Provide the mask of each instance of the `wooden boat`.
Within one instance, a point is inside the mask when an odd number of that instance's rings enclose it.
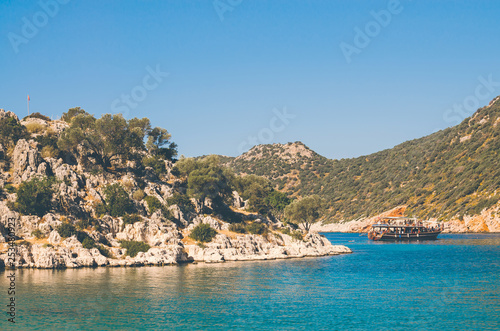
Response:
[[[443,231],[444,227],[440,224],[436,222],[424,221],[415,218],[397,217],[386,217],[381,219],[381,221],[371,226],[371,229],[368,234],[368,238],[375,241],[392,241],[415,240],[435,240],[439,234]]]

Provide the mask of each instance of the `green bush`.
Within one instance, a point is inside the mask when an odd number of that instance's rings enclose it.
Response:
[[[14,193],[16,193],[16,188],[11,184],[6,184],[4,187],[5,191],[6,191],[11,194]]]
[[[303,233],[300,231],[294,231],[291,233],[291,237],[297,240],[302,241],[303,239]]]
[[[109,249],[102,245],[98,245],[95,247],[99,250],[100,254],[108,258],[113,258],[113,256]]]
[[[119,217],[124,215],[128,213],[132,213],[134,210],[134,205],[127,192],[123,188],[120,184],[116,183],[105,187],[104,192],[106,198],[105,200],[106,204],[105,208],[109,215],[115,217]]]
[[[99,223],[96,219],[90,218],[91,219],[86,219],[78,221],[75,225],[77,229],[84,230],[92,226],[96,228],[97,230],[99,227]]]
[[[36,229],[32,231],[31,235],[35,237],[36,239],[40,239],[43,238],[43,234],[41,230],[40,229]]]
[[[197,241],[202,242],[210,242],[217,235],[217,231],[211,227],[210,226],[209,224],[204,224],[204,223],[196,226],[192,231],[189,236],[191,238]]]
[[[242,224],[232,224],[229,226],[229,230],[233,232],[240,233],[246,233],[247,231],[244,225]]]
[[[188,196],[184,194],[174,193],[171,197],[167,199],[167,202],[169,206],[173,205],[177,205],[183,213],[194,212],[195,208],[191,200]]]
[[[0,143],[5,147],[11,146],[15,146],[18,140],[28,137],[28,134],[25,127],[21,125],[19,121],[12,117],[6,117],[0,120]]]
[[[146,201],[150,214],[153,214],[156,210],[160,209],[161,210],[165,210],[164,206],[156,197],[152,196],[147,196],[143,199]]]
[[[132,198],[137,201],[141,201],[145,196],[145,194],[143,190],[139,189],[137,190],[132,194]]]
[[[40,217],[44,216],[51,208],[51,204],[52,196],[54,192],[51,187],[52,185],[52,180],[46,178],[42,180],[35,178],[31,180],[21,183],[17,191],[17,199],[15,204],[17,211],[18,211],[26,215],[36,215]]]
[[[56,228],[56,230],[62,238],[67,238],[72,236],[76,234],[77,232],[76,228],[71,224],[69,223],[62,223],[61,225]]]
[[[134,223],[142,221],[142,218],[137,214],[128,214],[123,216],[123,220],[124,224],[134,224]]]
[[[157,176],[161,176],[160,175],[165,173],[166,171],[165,162],[160,157],[156,156],[151,156],[153,157],[147,157],[143,159],[143,165],[146,167],[151,167],[154,171]]]
[[[102,216],[108,214],[108,210],[106,205],[102,203],[96,203],[94,206],[94,210],[96,214],[97,217]]]
[[[247,224],[246,229],[247,231],[252,234],[256,234],[261,235],[267,233],[268,229],[267,228],[264,224],[256,223],[252,223],[248,225]]]
[[[42,114],[38,112],[37,112],[30,114],[23,118],[23,120],[25,120],[29,118],[36,118],[44,120],[50,122],[51,120],[51,118]]]
[[[135,241],[131,241],[121,240],[120,243],[122,248],[126,248],[127,252],[126,254],[131,257],[135,257],[139,252],[147,252],[150,248],[150,247],[147,243],[143,242]]]
[[[83,248],[90,249],[95,247],[95,241],[91,238],[88,236],[86,236],[83,240],[82,242]]]

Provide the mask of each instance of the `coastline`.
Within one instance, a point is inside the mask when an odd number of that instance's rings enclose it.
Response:
[[[43,244],[17,245],[16,263],[14,268],[5,266],[6,254],[0,254],[0,269],[58,269],[92,267],[132,267],[177,265],[187,263],[222,263],[228,261],[245,261],[285,259],[328,256],[353,253],[348,247],[341,245],[334,245],[323,236],[317,233],[310,233],[304,237],[304,241],[296,240],[285,234],[264,236],[256,235],[244,235],[233,238],[223,234],[218,234],[213,242],[207,244],[202,247],[198,245],[168,245],[153,247],[146,252],[139,252],[135,257],[125,256],[122,248],[112,246],[111,251],[117,255],[121,254],[121,258],[108,258],[102,255],[97,248],[87,249],[82,246],[74,236],[66,239],[56,246]]]

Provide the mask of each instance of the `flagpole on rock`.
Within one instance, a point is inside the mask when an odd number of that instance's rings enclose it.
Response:
[[[29,94],[27,97],[27,103],[28,115],[30,115],[29,105],[30,99]]]

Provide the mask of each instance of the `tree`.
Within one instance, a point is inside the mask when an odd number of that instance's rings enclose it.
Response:
[[[230,180],[227,172],[220,164],[219,158],[213,154],[200,160],[190,159],[182,159],[177,162],[176,169],[179,174],[187,178],[188,189],[186,194],[196,199],[203,205],[206,198],[213,200],[215,200],[219,198],[223,200],[231,196],[232,191],[230,185]]]
[[[287,194],[282,192],[276,191],[272,191],[267,197],[265,201],[267,205],[271,208],[275,215],[280,216],[282,216],[285,209],[291,202],[292,200],[288,198]]]
[[[249,176],[237,177],[233,180],[234,188],[238,191],[240,195],[244,200],[248,200],[249,209],[252,211],[257,212],[261,214],[267,214],[269,210],[269,206],[266,201],[266,200],[269,195],[273,190],[269,180],[263,177],[254,175],[247,175]]]
[[[79,107],[69,108],[68,112],[63,113],[61,117],[61,120],[67,122],[67,123],[71,123],[72,118],[73,118],[79,115],[91,115],[84,110]]]
[[[287,220],[297,225],[302,225],[304,229],[308,232],[310,229],[311,224],[318,222],[323,212],[324,208],[324,204],[321,198],[317,195],[312,195],[293,202],[285,208],[285,215]]]
[[[153,155],[162,157],[168,160],[173,160],[177,155],[177,144],[170,142],[171,134],[165,129],[156,127],[148,132],[148,138],[146,146],[147,150]]]
[[[15,146],[18,140],[25,138],[28,136],[26,129],[20,122],[13,117],[5,117],[0,120],[0,144],[6,147]]]
[[[58,141],[58,147],[62,150],[75,153],[78,153],[80,145],[86,153],[82,155],[86,160],[91,159],[97,164],[100,165],[105,169],[111,167],[111,162],[117,160],[122,161],[135,158],[140,150],[144,150],[144,139],[149,127],[149,119],[146,118],[140,119],[135,118],[129,121],[125,120],[120,114],[116,115],[105,114],[99,119],[95,119],[92,115],[84,114],[79,114],[72,118],[70,127],[63,131]]]
[[[29,181],[26,181],[20,184],[17,191],[17,197],[15,205],[15,209],[24,214],[35,215],[42,217],[51,209],[52,203],[51,203],[53,192],[52,185],[53,181],[48,178],[41,179],[35,178]]]

